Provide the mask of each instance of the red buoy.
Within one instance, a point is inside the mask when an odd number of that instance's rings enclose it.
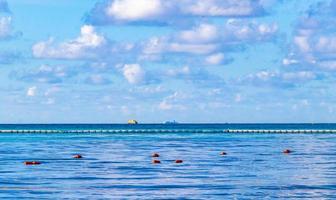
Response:
[[[175,163],[183,163],[183,160],[175,160]]]
[[[77,154],[73,156],[73,158],[78,159],[84,158],[81,156],[83,155]]]
[[[155,164],[160,164],[162,162],[159,160],[153,160],[152,163]]]
[[[153,157],[159,157],[161,156],[157,153],[153,153],[152,156]]]
[[[227,155],[227,153],[225,152],[221,152],[220,155]]]
[[[40,165],[41,163],[42,162],[34,161],[25,161],[24,164],[27,165]]]
[[[288,154],[292,152],[290,149],[286,149],[282,152],[285,154]]]

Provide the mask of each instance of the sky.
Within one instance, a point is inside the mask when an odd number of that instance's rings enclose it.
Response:
[[[141,123],[159,123],[170,120],[187,123],[298,123],[336,122],[336,98],[336,0],[167,0],[0,0],[0,123],[125,123],[129,119],[136,119]]]

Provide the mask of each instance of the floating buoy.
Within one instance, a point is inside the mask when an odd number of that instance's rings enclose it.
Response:
[[[78,159],[84,158],[81,156],[83,155],[77,154],[73,156],[73,158]]]
[[[27,165],[40,165],[41,163],[42,162],[34,161],[25,161],[24,164]]]
[[[183,163],[183,160],[175,160],[175,163]]]
[[[159,160],[153,160],[152,163],[155,164],[160,164],[162,162]]]
[[[286,149],[282,152],[285,154],[288,154],[292,152],[290,149]]]
[[[161,156],[157,153],[153,153],[152,156],[153,157],[159,157]]]
[[[221,152],[220,155],[227,155],[227,153],[225,152]]]

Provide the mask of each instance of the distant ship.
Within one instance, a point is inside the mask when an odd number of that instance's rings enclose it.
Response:
[[[178,124],[178,122],[174,120],[172,121],[167,121],[163,123],[165,124]]]
[[[138,124],[138,122],[136,120],[132,119],[130,120],[128,120],[128,124]]]

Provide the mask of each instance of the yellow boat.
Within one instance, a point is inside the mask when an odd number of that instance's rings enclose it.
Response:
[[[138,122],[136,120],[132,119],[130,120],[128,120],[128,124],[138,124]]]

